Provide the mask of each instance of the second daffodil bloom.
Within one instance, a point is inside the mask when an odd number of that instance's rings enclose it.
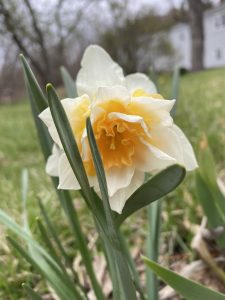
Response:
[[[64,108],[80,151],[90,184],[99,194],[99,187],[86,133],[86,118],[90,117],[95,136],[105,169],[111,209],[117,212],[121,213],[127,199],[144,183],[145,173],[154,173],[176,163],[183,165],[189,171],[197,167],[195,156],[191,145],[180,128],[175,125],[169,114],[176,100],[166,100],[158,94],[155,86],[146,75],[139,73],[132,74],[125,77],[122,68],[116,63],[111,58],[100,46],[92,45],[86,49],[81,62],[81,68],[78,73],[76,82],[78,97],[74,99],[65,99],[61,101]],[[63,149],[49,109],[49,107],[41,113],[40,117],[47,126],[50,134],[55,143],[52,154],[47,161],[46,170],[50,175],[59,177],[59,189],[72,189],[76,190],[80,188],[79,184],[74,175]]]

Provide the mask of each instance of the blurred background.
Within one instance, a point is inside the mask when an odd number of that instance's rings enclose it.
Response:
[[[162,71],[170,71],[177,62],[185,70],[197,70],[225,65],[225,35],[223,30],[225,26],[225,5],[222,0],[201,0],[197,1],[191,0],[142,0],[138,1],[126,0],[82,0],[78,1],[66,0],[35,1],[31,0],[0,0],[0,101],[5,103],[17,101],[24,97],[24,88],[22,72],[18,56],[22,52],[29,60],[42,85],[51,82],[58,87],[62,84],[59,69],[62,64],[69,70],[74,78],[79,68],[80,59],[85,47],[91,43],[96,43],[101,45],[111,54],[113,58],[121,64],[126,73],[138,71],[147,72],[150,65],[154,65],[155,69]]]
[[[39,237],[35,218],[40,215],[37,198],[42,200],[57,231],[72,259],[77,261],[82,274],[79,258],[76,254],[76,241],[72,240],[66,221],[48,177],[45,173],[44,162],[38,141],[25,89],[19,54],[23,53],[28,60],[44,91],[46,82],[54,83],[61,97],[65,96],[60,69],[64,65],[74,79],[80,67],[80,60],[84,50],[91,43],[101,44],[124,69],[125,74],[140,71],[149,75],[150,65],[156,70],[160,92],[166,99],[172,99],[172,71],[177,64],[181,67],[181,73],[175,122],[183,129],[194,148],[197,156],[199,156],[202,137],[207,138],[215,160],[216,170],[221,183],[225,187],[225,1],[213,0],[84,0],[0,0],[0,180],[0,207],[18,222],[22,224],[23,210],[21,198],[21,171],[27,167],[29,174],[29,188],[27,206],[30,224],[35,236]],[[163,200],[160,261],[178,271],[196,259],[196,252],[190,247],[194,228],[201,223],[203,211],[196,193],[194,172],[189,174],[182,185]],[[0,299],[7,300],[27,299],[21,287],[21,282],[29,282],[42,293],[48,295],[49,291],[39,277],[18,254],[10,248],[5,238],[7,231],[0,224]],[[147,221],[146,210],[141,210],[123,226],[132,247],[132,254],[136,257],[144,251],[143,244],[147,237]],[[82,226],[92,247],[93,252],[97,251],[97,237],[91,217],[77,193],[73,193]],[[196,279],[210,287],[225,292],[224,286],[205,268]],[[47,295],[45,299],[56,299]]]

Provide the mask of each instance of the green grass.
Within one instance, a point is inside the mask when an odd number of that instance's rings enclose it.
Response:
[[[196,155],[198,156],[199,143],[204,133],[207,137],[215,158],[218,172],[225,168],[225,69],[219,69],[209,70],[196,73],[187,74],[181,77],[179,92],[179,96],[175,122],[180,126],[194,147]],[[187,229],[185,223],[189,223],[199,224],[201,215],[201,211],[196,198],[195,189],[194,172],[190,172],[181,187],[172,193],[166,198],[169,200],[164,203],[165,207],[164,216],[165,214],[165,220],[163,229],[169,231],[173,228],[178,231],[187,244],[193,236]],[[171,92],[171,80],[168,76],[160,77],[160,88],[165,98],[170,98]]]
[[[18,221],[21,221],[20,177],[23,167],[28,168],[30,176],[29,180],[28,207],[31,225],[35,229],[34,219],[39,213],[37,206],[37,197],[43,199],[51,216],[56,222],[58,230],[62,236],[67,236],[67,230],[53,190],[49,179],[45,173],[43,159],[40,150],[29,106],[27,101],[12,105],[0,106],[0,134],[1,138],[0,147],[0,207],[5,210]],[[191,141],[196,151],[203,132],[207,135],[214,154],[218,170],[224,169],[225,155],[225,69],[218,69],[182,76],[180,84],[180,90],[176,122],[183,130]],[[195,196],[193,174],[190,174],[181,187],[176,191],[167,197],[165,203],[163,232],[177,230],[186,243],[191,238],[183,224],[185,219],[192,223],[198,222],[202,212],[197,208],[197,200]],[[4,238],[5,232],[0,225],[0,230],[2,245],[0,249],[0,299],[22,299],[21,284],[28,276],[23,271],[30,272],[28,265],[22,261],[10,255]],[[132,217],[131,225],[127,231],[136,230],[138,235],[145,235],[145,210]],[[160,77],[160,88],[165,98],[170,98],[170,76]],[[80,216],[85,223],[84,228],[90,229],[89,221],[84,213]],[[38,280],[31,274],[28,278]]]

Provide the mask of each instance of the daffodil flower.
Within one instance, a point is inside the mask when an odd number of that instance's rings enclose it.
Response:
[[[132,74],[125,77],[122,68],[116,63],[111,58],[100,46],[92,45],[87,48],[81,62],[81,68],[78,73],[76,82],[78,97],[74,99],[63,99],[62,103],[68,118],[82,158],[89,180],[90,185],[99,193],[99,187],[87,137],[86,126],[86,118],[90,117],[98,147],[101,155],[105,171],[111,209],[117,212],[121,213],[127,199],[144,183],[145,173],[155,173],[175,163],[182,164],[189,171],[197,167],[195,156],[191,145],[181,129],[174,124],[170,112],[176,100],[166,100],[158,94],[155,86],[146,75],[139,73]],[[52,154],[47,161],[46,170],[49,175],[59,177],[59,189],[81,189],[75,177],[65,154],[49,109],[49,107],[41,113],[40,117],[47,126],[50,134],[55,143]]]

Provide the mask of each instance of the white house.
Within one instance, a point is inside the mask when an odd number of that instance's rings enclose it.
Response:
[[[205,35],[204,48],[204,64],[205,68],[225,66],[225,3],[213,9],[212,9],[205,12],[204,17],[204,31]]]
[[[207,68],[220,67],[225,66],[225,2],[219,6],[215,7],[204,12],[203,18],[204,34],[204,67]],[[170,29],[168,33],[168,38],[173,46],[176,54],[176,63],[179,63],[180,66],[187,69],[191,69],[192,63],[191,36],[191,32],[190,27],[188,23],[179,23]],[[160,65],[158,64],[157,68],[160,69]]]

